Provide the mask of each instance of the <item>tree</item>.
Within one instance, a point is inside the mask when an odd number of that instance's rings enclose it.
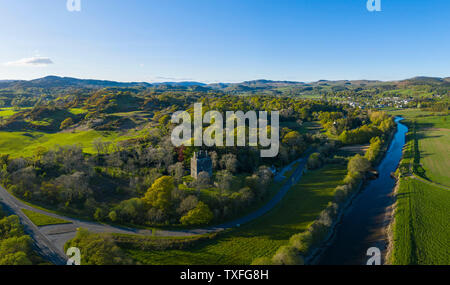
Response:
[[[171,202],[171,193],[174,188],[174,182],[172,177],[168,176],[164,176],[157,179],[147,191],[143,199],[144,202],[153,207],[158,208],[165,211],[169,209]]]
[[[109,219],[113,222],[117,221],[117,215],[116,211],[111,211],[108,215]]]
[[[178,208],[177,209],[177,213],[181,215],[184,215],[196,207],[199,202],[197,197],[192,195],[190,195],[182,200]]]
[[[216,174],[216,181],[218,185],[219,189],[226,191],[231,189],[231,187],[233,180],[233,176],[230,172],[226,170],[221,170],[223,171],[218,171]]]
[[[290,238],[289,243],[291,245],[297,249],[301,255],[307,255],[311,247],[313,242],[312,237],[312,235],[310,231],[304,231],[304,232],[294,235]]]
[[[232,173],[235,173],[237,169],[238,163],[238,161],[235,155],[233,154],[227,154],[223,155],[221,160],[220,161],[221,168],[227,170]]]
[[[381,139],[378,137],[371,139],[371,143],[369,149],[366,151],[365,156],[370,162],[373,162],[378,156],[380,152],[381,148]]]
[[[20,251],[13,253],[4,255],[0,253],[0,265],[13,265],[15,266],[20,265],[32,265],[32,263],[28,257],[27,257],[26,253]]]
[[[185,170],[182,162],[179,162],[175,164],[170,166],[169,167],[169,173],[173,176],[176,183],[178,184],[182,182],[182,178],[184,175]]]
[[[26,235],[21,235],[23,236],[17,236],[2,240],[0,244],[0,256],[11,254],[18,252],[30,253],[31,251],[31,240],[30,236]]]
[[[40,146],[36,148],[34,154],[35,152],[35,155],[36,159],[40,160],[48,151],[48,149],[46,147]]]
[[[23,227],[20,223],[18,216],[10,216],[4,218],[0,220],[0,265],[33,265],[28,256],[32,254],[31,247],[32,242],[30,237],[24,234]]]
[[[144,208],[144,204],[142,200],[143,199],[135,198],[131,198],[133,199],[126,200],[121,202],[115,209],[115,211],[119,220],[127,222],[136,223],[143,222],[144,215],[145,213]]]
[[[76,172],[71,175],[62,175],[56,179],[55,178],[54,184],[57,186],[62,187],[63,190],[60,193],[60,200],[65,203],[85,201],[92,193],[92,191],[89,187],[89,182],[88,178],[84,173],[80,172]]]
[[[312,153],[308,159],[307,164],[308,169],[317,169],[321,167],[322,165],[322,161],[320,153]]]
[[[24,234],[22,225],[20,224],[19,217],[15,215],[13,215],[4,218],[0,220],[0,240],[5,239],[12,237],[20,236]]]
[[[60,128],[62,130],[66,129],[72,125],[74,124],[72,123],[74,123],[72,118],[68,117],[70,118],[67,118],[61,123]]]
[[[278,265],[304,265],[304,260],[297,249],[295,247],[291,246],[283,246],[278,249],[273,258],[273,262]]]
[[[371,165],[369,161],[365,158],[358,154],[353,157],[350,160],[348,164],[348,171],[351,173],[355,174],[359,174],[364,173],[370,169]]]
[[[94,219],[98,221],[103,221],[105,218],[107,214],[107,213],[104,209],[100,208],[96,208],[94,215]]]
[[[184,225],[198,225],[207,224],[214,218],[213,214],[209,208],[205,203],[201,202],[199,202],[195,208],[187,213],[187,214],[180,219],[180,222]]]
[[[98,155],[103,154],[107,154],[111,145],[111,143],[109,142],[105,142],[100,138],[96,138],[92,143],[94,147],[97,151]]]
[[[282,142],[283,143],[291,147],[292,147],[298,144],[302,141],[302,137],[300,133],[296,131],[291,131],[286,134],[283,139]]]
[[[64,248],[66,252],[71,247],[78,247],[82,253],[81,258],[81,265],[120,265],[131,264],[131,262],[122,251],[115,243],[111,236],[104,234],[97,234],[91,233],[84,229],[79,229],[74,239],[67,242]]]

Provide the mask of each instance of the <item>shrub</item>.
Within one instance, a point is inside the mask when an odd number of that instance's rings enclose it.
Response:
[[[272,262],[276,265],[304,265],[304,260],[300,253],[295,247],[291,246],[281,246],[277,251],[273,257]]]
[[[329,226],[317,220],[310,226],[311,227],[307,230],[311,233],[312,239],[312,244],[315,245],[316,245],[323,241],[323,239],[327,236],[329,228]]]
[[[62,130],[67,128],[72,125],[73,125],[74,122],[73,122],[72,118],[68,117],[70,118],[67,118],[61,123],[60,128]]]
[[[298,250],[300,254],[305,255],[308,253],[312,245],[313,240],[311,232],[307,231],[305,231],[305,232],[293,235],[290,239],[289,244],[294,247]]]
[[[369,161],[365,158],[357,154],[349,160],[348,167],[349,174],[350,173],[364,173],[370,169],[371,165]]]
[[[184,216],[180,219],[180,222],[184,225],[196,225],[207,224],[214,218],[213,214],[209,208],[205,203],[201,202],[199,202],[195,208],[190,211]]]
[[[71,247],[78,247],[82,253],[81,258],[81,265],[111,265],[130,264],[132,263],[115,243],[113,239],[108,235],[91,233],[84,229],[79,229],[74,239],[67,242],[64,248],[66,252]]]
[[[316,169],[321,167],[322,165],[322,161],[320,153],[312,153],[308,159],[307,165],[308,169]]]
[[[336,187],[334,197],[334,201],[339,204],[345,202],[348,196],[350,187],[347,185],[341,185]]]

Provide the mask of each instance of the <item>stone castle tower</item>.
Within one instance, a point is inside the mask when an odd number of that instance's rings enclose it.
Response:
[[[207,152],[208,151],[198,151],[200,152],[195,152],[192,158],[191,159],[191,176],[196,179],[201,172],[207,172],[212,178],[212,161],[210,157]]]

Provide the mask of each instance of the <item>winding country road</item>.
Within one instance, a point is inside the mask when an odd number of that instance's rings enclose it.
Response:
[[[47,260],[57,265],[64,265],[67,261],[67,257],[63,251],[64,244],[75,236],[78,228],[85,228],[91,232],[100,233],[110,233],[129,234],[151,236],[188,236],[211,233],[237,227],[241,225],[249,222],[265,214],[275,207],[283,198],[292,186],[298,183],[304,172],[307,160],[311,152],[309,150],[304,157],[295,161],[285,168],[275,177],[275,181],[281,181],[284,177],[284,173],[292,168],[296,164],[298,164],[291,176],[280,189],[276,195],[263,207],[252,213],[239,219],[216,226],[200,229],[172,231],[159,229],[154,232],[151,230],[115,226],[82,220],[64,216],[45,211],[26,204],[13,196],[7,190],[0,186],[0,203],[4,204],[9,211],[19,217],[24,227],[26,233],[32,237],[36,251]],[[30,219],[21,210],[24,209],[29,210],[59,219],[65,220],[71,223],[38,227],[32,223]]]

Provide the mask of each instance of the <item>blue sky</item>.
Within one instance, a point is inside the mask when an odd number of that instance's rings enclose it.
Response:
[[[49,75],[54,75],[126,81],[176,81],[191,80],[207,82],[234,82],[257,79],[310,81],[322,79],[378,79],[383,80],[402,79],[421,75],[450,77],[450,0],[381,0],[383,11],[370,13],[366,8],[366,0],[125,0],[81,0],[82,8],[81,12],[69,12],[66,8],[66,0],[0,0],[0,79],[31,79]]]

